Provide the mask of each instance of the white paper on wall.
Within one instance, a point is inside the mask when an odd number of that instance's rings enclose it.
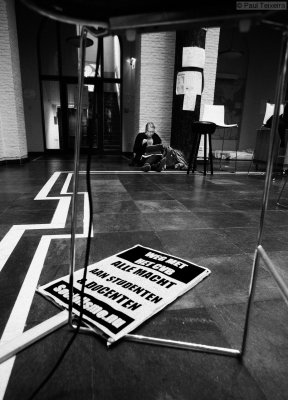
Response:
[[[205,60],[205,49],[197,47],[183,47],[182,58],[182,67],[193,67],[204,68]]]
[[[185,93],[183,103],[183,110],[188,111],[193,111],[195,110],[196,100],[196,95],[190,92],[186,92],[188,93]]]
[[[185,84],[184,82],[185,90],[185,95],[189,90],[189,92],[193,92],[195,94],[201,94],[202,90],[202,76],[201,72],[197,71],[185,71]]]
[[[176,85],[176,95],[179,95],[184,94],[185,84],[185,72],[178,72],[177,76]]]
[[[186,111],[193,111],[195,110],[196,100],[197,95],[201,95],[202,89],[202,77],[201,72],[197,71],[185,71],[180,74],[184,74],[184,96],[183,105],[182,109]]]

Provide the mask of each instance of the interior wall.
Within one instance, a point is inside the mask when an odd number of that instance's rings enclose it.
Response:
[[[0,141],[1,145],[0,152],[0,161],[27,158],[27,148],[22,95],[22,85],[21,80],[17,33],[14,1],[10,1],[0,0],[0,46],[1,50],[0,65]]]
[[[266,26],[258,26],[251,29],[249,33],[248,47],[249,51],[249,66],[244,101],[244,105],[241,125],[239,149],[255,148],[256,136],[257,130],[262,126],[266,106],[266,102],[270,101],[274,103],[277,76],[281,44],[281,32],[270,27]]]
[[[162,139],[163,144],[170,145],[171,133],[171,124],[173,93],[174,65],[175,57],[175,50],[176,32],[166,32],[142,34],[140,39],[141,59],[139,69],[139,102],[139,114],[136,114],[137,119],[135,125],[136,129],[134,136],[139,132],[145,131],[146,122],[153,121],[156,127],[156,131]]]
[[[123,64],[122,65],[122,99],[122,152],[131,152],[133,148],[135,131],[135,103],[136,99],[135,95],[136,91],[135,82],[135,77],[140,65],[139,66],[140,61],[138,56],[136,53],[136,43],[140,39],[136,37],[134,41],[127,41],[126,37],[123,35],[120,40],[121,40],[122,57]],[[134,69],[130,63],[131,58],[135,58],[136,60]]]
[[[21,72],[23,93],[24,109],[26,132],[28,152],[40,152],[44,151],[43,136],[43,131],[41,113],[41,104],[38,73],[37,50],[37,33],[41,19],[40,16],[23,5],[20,1],[16,1],[16,10],[18,37]]]

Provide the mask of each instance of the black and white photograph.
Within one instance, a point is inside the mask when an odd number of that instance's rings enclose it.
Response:
[[[287,1],[244,1],[180,0],[176,2],[115,0],[0,0],[0,400],[288,400],[288,388],[288,20]]]

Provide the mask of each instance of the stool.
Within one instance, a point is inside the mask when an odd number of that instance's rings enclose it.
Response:
[[[208,134],[209,146],[209,153],[210,167],[211,175],[213,175],[213,167],[212,148],[212,144],[211,135],[215,132],[216,128],[216,124],[212,122],[201,121],[197,121],[192,123],[192,134],[194,133],[196,136],[196,146],[192,146],[191,152],[189,157],[187,173],[188,175],[192,166],[192,172],[194,172],[196,168],[197,162],[197,157],[199,149],[201,139],[201,135],[204,135],[204,175],[206,175],[206,170],[207,148],[207,136]]]

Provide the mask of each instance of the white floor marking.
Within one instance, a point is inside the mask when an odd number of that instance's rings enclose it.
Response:
[[[48,249],[52,238],[44,235],[41,239],[21,288],[1,338],[1,346],[22,333],[24,329],[26,321],[42,270]],[[2,399],[4,396],[14,362],[8,360],[0,365],[0,374],[1,378],[0,385],[0,398]],[[14,361],[15,357],[13,357]]]
[[[25,231],[25,229],[26,228],[16,229],[20,227],[16,226],[13,226],[8,232],[5,236],[0,243],[0,272],[6,263],[15,248],[22,236]]]
[[[46,200],[53,199],[57,199],[60,197],[47,197],[49,193],[59,177],[61,173],[62,172],[55,172],[43,187],[37,195],[36,194],[35,200],[41,200],[45,199]]]
[[[69,173],[67,176],[67,177],[60,193],[62,196],[62,194],[66,194],[68,193],[68,189],[73,175],[73,173]]]
[[[53,235],[46,235],[42,236],[31,263],[7,323],[0,341],[1,346],[10,342],[23,333],[28,315],[47,254],[52,239],[71,239],[71,234],[58,234]],[[69,173],[62,188],[60,194],[65,195],[69,194],[70,196],[60,197],[62,196],[47,197],[62,172],[55,172],[33,200],[59,200],[59,201],[50,224],[38,224],[14,225],[5,236],[0,243],[0,271],[6,263],[25,231],[31,229],[60,229],[64,228],[66,223],[70,205],[72,193],[68,193],[68,188],[73,175]],[[4,397],[9,380],[16,357],[15,356],[0,364],[0,400]],[[82,193],[84,197],[83,224],[83,233],[76,234],[74,238],[83,238],[88,236],[90,210],[88,193],[84,192],[78,192],[78,195]],[[93,225],[91,235],[93,237]]]

